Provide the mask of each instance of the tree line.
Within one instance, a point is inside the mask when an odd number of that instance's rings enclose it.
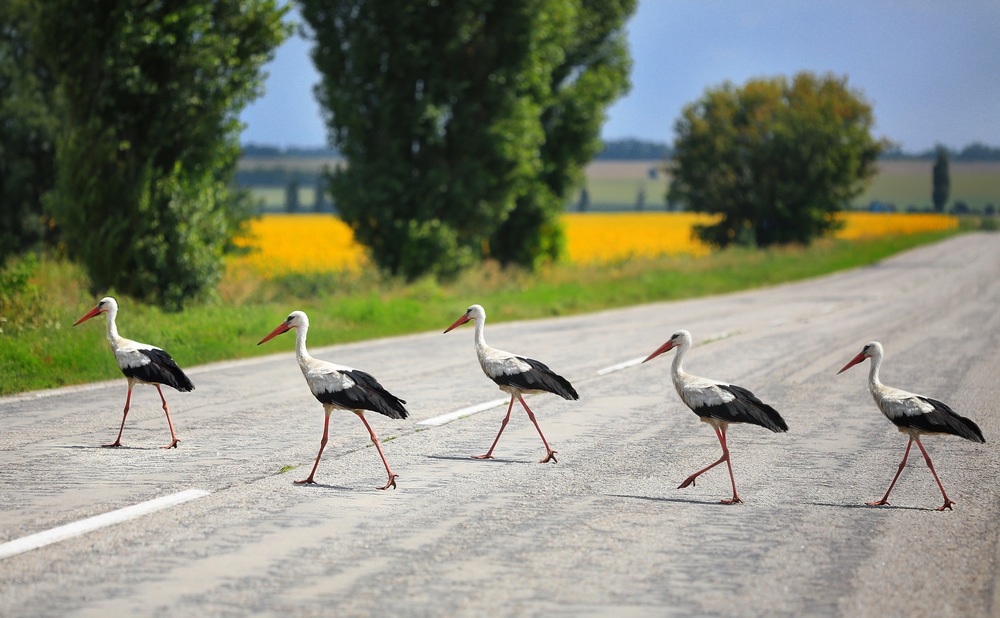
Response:
[[[0,258],[22,252],[48,240],[85,267],[93,291],[114,290],[173,309],[213,287],[222,273],[221,256],[252,207],[248,195],[232,186],[233,173],[240,154],[238,111],[262,91],[262,67],[290,31],[281,21],[286,10],[274,0],[247,0],[237,3],[220,0],[179,0],[164,4],[137,0],[85,3],[69,0],[7,0],[0,4],[0,216],[2,223]]]
[[[483,259],[530,268],[559,257],[564,241],[559,221],[568,193],[580,184],[584,166],[596,157],[672,158],[668,201],[685,209],[723,214],[719,223],[697,231],[716,245],[805,242],[831,228],[834,213],[858,193],[892,143],[872,138],[873,109],[844,77],[807,73],[712,87],[682,111],[671,147],[632,140],[604,143],[598,138],[608,105],[628,91],[631,66],[624,24],[636,9],[636,0],[465,0],[418,3],[407,0],[300,0],[302,33],[312,42],[311,58],[322,78],[315,91],[327,123],[329,147],[347,162],[326,172],[322,182],[340,214],[383,272],[410,280],[427,275],[447,277]],[[84,264],[94,291],[114,290],[175,308],[211,289],[221,274],[222,257],[251,210],[250,198],[234,181],[240,155],[238,112],[262,92],[262,68],[290,31],[278,0],[180,0],[168,3],[5,0],[0,13],[0,258],[49,242]]]

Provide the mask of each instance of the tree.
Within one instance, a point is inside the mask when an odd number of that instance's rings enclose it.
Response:
[[[531,92],[541,110],[540,119],[544,140],[539,150],[540,171],[528,179],[528,186],[516,199],[515,207],[489,239],[490,254],[504,264],[533,266],[542,261],[557,259],[565,241],[558,216],[564,211],[568,193],[580,183],[583,167],[601,151],[603,145],[598,136],[605,119],[604,109],[628,90],[631,65],[624,30],[624,23],[636,8],[636,0],[585,0],[550,3],[549,12],[561,12],[567,16],[567,25],[552,31],[554,49],[558,51],[559,60],[549,74],[546,89]]]
[[[286,184],[285,193],[285,208],[286,212],[291,213],[299,212],[299,181],[297,173],[293,173]]]
[[[37,56],[30,42],[29,0],[8,0],[0,4],[0,264],[11,255],[25,251],[51,235],[52,229],[42,212],[42,197],[55,184],[55,135],[58,124],[53,111],[54,83],[51,74]]]
[[[276,0],[180,0],[168,3],[151,3],[138,0],[104,1],[85,8],[73,0],[48,0],[34,4],[38,47],[58,83],[60,124],[56,160],[58,180],[45,205],[62,228],[68,253],[83,262],[95,291],[110,288],[175,309],[215,283],[221,274],[221,256],[250,206],[246,194],[229,189],[239,151],[239,110],[261,92],[261,68],[287,33]]]
[[[322,77],[316,94],[324,109],[332,143],[348,161],[330,177],[330,191],[342,217],[351,225],[358,240],[370,248],[375,262],[390,273],[413,279],[426,273],[448,274],[484,256],[493,255],[504,261],[523,261],[559,235],[551,228],[553,203],[563,207],[565,167],[579,156],[550,141],[564,134],[569,141],[577,130],[593,138],[600,123],[583,84],[596,89],[611,77],[588,68],[602,66],[599,16],[602,3],[577,0],[464,0],[448,3],[387,0],[377,3],[360,0],[304,0],[300,6],[316,43],[311,55]],[[563,129],[572,122],[582,122],[580,129]]]
[[[733,243],[754,244],[763,247],[778,243],[804,243],[837,227],[834,215],[863,191],[863,183],[875,174],[877,156],[891,144],[886,140],[875,140],[870,133],[874,120],[871,108],[860,93],[849,90],[845,79],[802,72],[796,75],[790,84],[784,77],[750,80],[740,89],[728,83],[708,90],[702,99],[685,107],[675,127],[673,176],[667,198],[668,203],[679,203],[694,211],[722,215],[718,223],[701,226],[695,232],[705,241],[722,248]]]
[[[932,192],[932,201],[936,212],[943,212],[948,200],[950,192],[950,182],[949,155],[947,149],[943,146],[937,146],[936,151],[936,159],[933,167],[932,174],[933,185]]]

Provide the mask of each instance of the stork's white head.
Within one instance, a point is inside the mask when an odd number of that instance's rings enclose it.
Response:
[[[679,330],[672,335],[670,339],[646,358],[643,362],[649,361],[663,353],[675,348],[688,347],[692,344],[691,334],[685,330]]]
[[[294,311],[269,334],[256,344],[259,345],[285,332],[294,328],[308,329],[309,321],[305,312],[301,311]]]
[[[444,331],[444,334],[463,324],[469,321],[474,321],[478,320],[480,324],[484,322],[486,317],[485,309],[481,305],[475,304],[469,307],[463,315]]]
[[[859,353],[846,364],[838,373],[842,373],[851,367],[862,362],[866,359],[876,357],[881,360],[883,352],[883,348],[880,342],[876,341],[872,341],[865,344],[865,345],[860,353]]]
[[[112,297],[108,296],[101,299],[96,306],[74,323],[74,326],[90,319],[102,313],[106,313],[117,314],[118,306],[116,300]]]

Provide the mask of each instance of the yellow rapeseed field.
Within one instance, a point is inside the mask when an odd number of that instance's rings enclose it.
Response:
[[[236,244],[253,249],[248,254],[234,259],[234,266],[250,269],[261,276],[270,277],[297,272],[304,273],[355,270],[368,263],[364,248],[354,242],[350,228],[335,216],[314,214],[282,215],[265,215],[251,223],[248,237],[239,239]],[[637,257],[681,254],[699,256],[709,253],[710,247],[692,238],[692,225],[714,221],[714,216],[694,213],[647,212],[643,213],[568,213],[563,216],[570,262],[582,264],[608,262]],[[836,238],[853,239],[951,229],[958,226],[956,217],[931,214],[900,214],[851,212],[840,214],[845,226],[836,234]]]
[[[567,240],[567,247],[570,261],[581,264],[607,262],[633,257],[650,257],[667,254],[674,255],[707,255],[711,247],[693,238],[691,231],[693,225],[711,223],[717,220],[715,216],[696,213],[652,213],[568,213],[563,216]]]
[[[895,235],[903,235],[917,233],[955,229],[960,224],[955,216],[924,213],[889,213],[851,212],[841,214],[839,218],[845,223],[844,227],[834,235],[839,239],[856,239]]]
[[[333,272],[360,268],[367,260],[365,249],[354,241],[352,230],[338,218],[327,214],[272,214],[251,221],[247,237],[237,239],[236,245],[252,249],[249,253],[234,259],[235,265],[250,268],[261,276],[270,277],[293,273]]]

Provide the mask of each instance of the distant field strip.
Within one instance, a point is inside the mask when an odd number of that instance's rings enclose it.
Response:
[[[662,161],[596,161],[586,166],[585,183],[573,192],[567,201],[567,211],[576,212],[583,206],[590,211],[617,211],[628,210],[665,211],[670,175]],[[933,160],[910,160],[906,161],[879,161],[879,171],[852,204],[853,208],[865,208],[874,201],[892,204],[901,212],[913,209],[920,211],[929,210],[931,206]],[[975,211],[980,211],[987,205],[1000,206],[1000,162],[954,162],[950,164],[951,187],[949,205],[961,200]],[[315,176],[326,166],[336,165],[341,162],[328,159],[258,159],[240,161],[240,170],[245,171],[283,169],[300,180],[298,198],[302,210],[311,210],[315,200]],[[280,212],[285,209],[285,185],[257,186],[247,185],[265,212]],[[587,193],[586,203],[582,204],[582,193],[585,188]]]
[[[366,265],[367,259],[364,248],[355,242],[350,228],[335,216],[314,214],[285,215],[273,213],[252,221],[249,236],[238,240],[238,245],[250,249],[249,254],[232,259],[235,266],[248,268],[265,277],[296,273],[334,272],[356,269]],[[692,237],[692,225],[714,222],[714,216],[694,213],[568,213],[563,216],[567,237],[569,260],[577,264],[604,263],[636,257],[653,257],[663,255],[707,255],[711,248]],[[836,238],[855,239],[952,229],[958,226],[958,218],[942,215],[853,212],[840,215],[846,226],[836,234]]]

